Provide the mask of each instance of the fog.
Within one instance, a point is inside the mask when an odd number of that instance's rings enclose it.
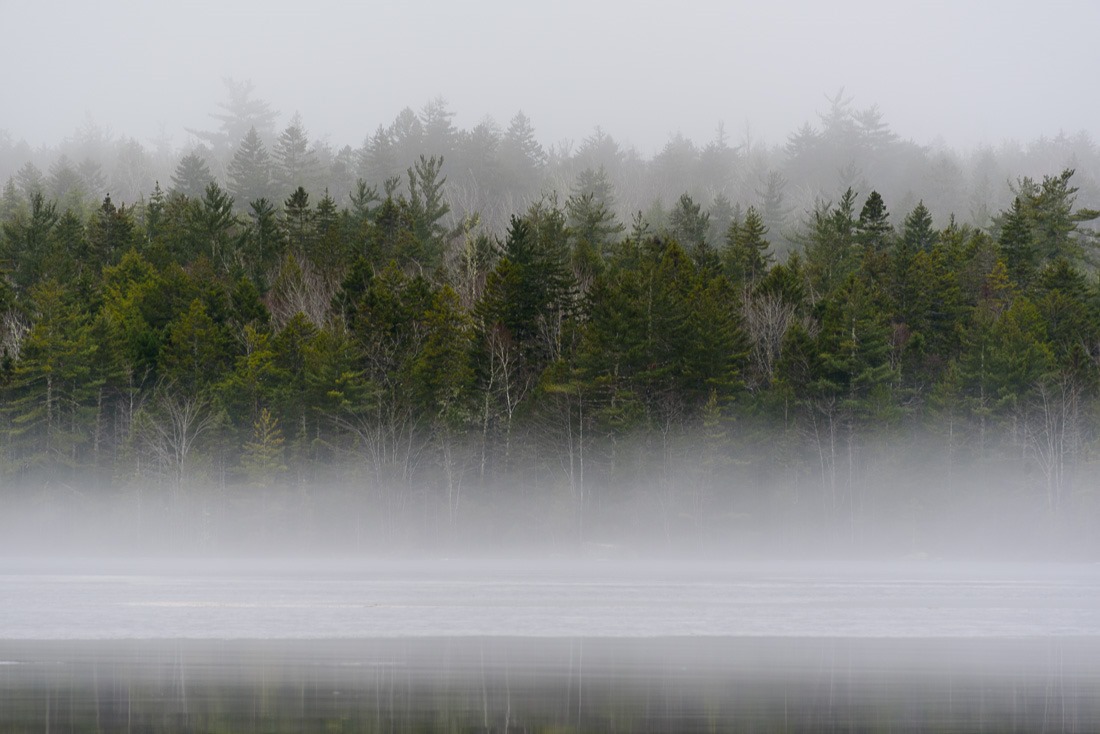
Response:
[[[891,565],[911,569],[926,564],[951,574],[951,564],[1093,564],[1100,555],[1097,500],[1090,477],[1093,465],[1069,455],[1061,489],[1053,488],[1036,463],[998,456],[986,459],[939,451],[917,432],[892,442],[860,437],[855,459],[842,453],[820,465],[813,442],[799,450],[777,433],[763,438],[777,447],[748,459],[735,447],[716,454],[704,434],[690,430],[662,451],[635,436],[636,446],[618,445],[618,465],[612,475],[597,441],[585,446],[585,464],[570,468],[565,448],[547,443],[526,447],[537,459],[516,459],[511,468],[486,478],[478,477],[479,448],[473,439],[450,446],[450,464],[439,463],[428,445],[402,460],[418,465],[408,477],[358,456],[330,459],[322,466],[294,465],[260,483],[199,455],[186,477],[149,471],[107,485],[78,480],[41,481],[36,474],[9,483],[0,524],[0,557],[34,558],[142,559],[172,569],[173,558],[195,558],[199,569],[218,569],[223,559],[272,558],[291,565],[316,559],[453,561],[510,559],[561,564],[560,569],[583,570],[586,563],[674,563],[714,570],[723,564],[818,563]]]
[[[458,113],[455,123],[468,129],[488,115],[503,123],[521,108],[534,122],[544,146],[583,139],[598,124],[648,157],[677,132],[695,140],[708,140],[721,120],[738,139],[745,132],[776,145],[825,106],[824,96],[842,87],[865,105],[877,104],[902,138],[926,144],[938,139],[959,148],[1097,129],[1100,104],[1079,82],[1100,61],[1091,31],[1100,20],[1100,8],[1089,2],[1053,3],[1039,13],[1025,2],[909,3],[886,8],[871,2],[678,3],[675,7],[651,2],[475,3],[293,3],[284,1],[223,4],[188,1],[164,6],[128,0],[100,7],[51,2],[34,5],[7,0],[0,4],[8,34],[0,52],[0,67],[7,70],[0,128],[34,146],[55,144],[87,119],[117,135],[135,137],[145,145],[163,137],[184,146],[187,128],[206,129],[222,93],[222,78],[249,79],[285,122],[298,110],[312,131],[337,147],[355,145],[404,106],[443,96]]]

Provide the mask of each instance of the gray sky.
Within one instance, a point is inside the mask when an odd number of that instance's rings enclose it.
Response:
[[[518,108],[529,114],[543,143],[584,139],[597,124],[648,156],[677,131],[702,143],[711,138],[720,119],[736,141],[750,128],[754,138],[776,143],[827,106],[825,96],[844,86],[859,108],[877,104],[898,134],[925,144],[939,135],[954,146],[1098,129],[1100,104],[1093,80],[1100,63],[1100,2],[814,2],[622,1],[342,2],[309,0],[253,2],[203,0],[80,2],[0,0],[0,67],[6,71],[0,95],[0,128],[35,145],[57,143],[87,120],[148,143],[162,126],[178,145],[185,141],[184,127],[216,127],[209,115],[225,97],[222,76],[251,80],[285,123],[297,109],[312,135],[357,146],[380,123],[388,124],[404,105],[418,109],[438,94],[447,99],[459,126],[470,127],[489,114],[504,126]]]

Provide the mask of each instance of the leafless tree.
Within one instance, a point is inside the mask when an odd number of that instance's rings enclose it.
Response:
[[[1039,382],[1022,427],[1028,452],[1043,473],[1045,480],[1046,503],[1049,511],[1060,512],[1079,455],[1084,443],[1081,410],[1083,387],[1073,375],[1062,373],[1056,380]]]
[[[490,329],[486,337],[488,362],[486,369],[488,380],[484,393],[482,424],[481,473],[485,473],[490,427],[497,408],[502,411],[504,426],[504,458],[506,465],[510,463],[513,422],[516,411],[534,384],[535,376],[528,370],[523,369],[523,359],[518,346],[504,327],[498,325]]]
[[[178,502],[181,490],[187,480],[194,448],[201,436],[216,425],[218,417],[207,397],[198,393],[184,391],[171,384],[164,384],[158,387],[152,400],[140,410],[138,416],[139,430],[143,445],[153,458],[157,466],[169,480],[173,504]]]
[[[274,324],[280,329],[298,313],[304,314],[309,321],[318,327],[322,327],[328,318],[333,296],[336,292],[337,284],[325,276],[307,260],[299,260],[292,255],[288,255],[275,279],[270,300],[270,310]]]
[[[19,354],[22,346],[23,340],[31,327],[26,316],[13,309],[9,309],[5,312],[0,320],[0,352],[13,356]]]
[[[797,319],[795,306],[778,294],[772,293],[754,294],[746,290],[743,299],[743,321],[751,343],[750,358],[755,372],[759,377],[761,386],[765,386],[771,382],[774,377],[776,364],[781,354],[782,345],[788,331]]]

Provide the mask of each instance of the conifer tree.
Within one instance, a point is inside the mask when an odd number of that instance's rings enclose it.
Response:
[[[236,202],[245,203],[261,198],[271,198],[272,182],[271,160],[266,148],[256,128],[252,127],[241,141],[227,169],[229,191]]]
[[[193,151],[182,158],[177,165],[174,173],[171,178],[173,192],[195,199],[201,199],[208,185],[215,180],[209,169],[205,160],[198,151]]]

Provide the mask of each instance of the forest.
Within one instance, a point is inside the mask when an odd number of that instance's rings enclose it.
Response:
[[[782,553],[796,548],[929,554],[997,549],[1096,556],[1100,422],[1100,281],[1097,276],[1100,152],[1085,133],[965,152],[898,139],[875,107],[860,109],[840,91],[819,117],[777,144],[718,131],[704,146],[677,135],[648,160],[598,127],[584,142],[543,146],[526,115],[458,130],[445,100],[403,111],[352,147],[312,139],[297,113],[285,127],[247,83],[230,82],[213,130],[190,130],[186,149],[113,137],[89,123],[55,147],[33,150],[0,132],[0,482],[6,506],[0,533],[24,540],[49,525],[55,535],[219,551],[249,547],[372,550],[594,547],[614,554],[644,545]]]

